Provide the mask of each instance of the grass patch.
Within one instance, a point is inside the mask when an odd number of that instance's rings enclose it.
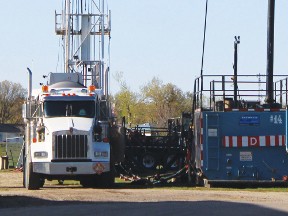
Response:
[[[12,168],[8,168],[10,169],[6,169],[0,170],[0,173],[5,173],[12,172],[16,169]]]
[[[74,180],[64,180],[63,185],[80,185],[80,181]],[[115,183],[118,184],[128,184],[131,182],[129,181],[124,181],[124,180],[119,178],[115,178]],[[47,181],[46,179],[46,183],[52,185],[60,185],[58,181],[58,180]]]
[[[46,179],[45,184],[52,185],[80,185],[80,182],[75,180],[67,180],[63,181],[63,184],[62,184],[57,180],[47,181]]]

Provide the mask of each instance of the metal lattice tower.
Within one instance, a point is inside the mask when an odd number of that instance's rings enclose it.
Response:
[[[91,85],[95,85],[97,88],[102,89],[104,94],[108,96],[108,79],[109,65],[105,63],[105,53],[108,53],[105,49],[105,38],[110,39],[111,23],[111,12],[109,11],[105,14],[105,5],[104,0],[99,1],[89,0],[84,1],[76,0],[63,0],[65,6],[61,13],[55,12],[55,28],[56,34],[61,36],[63,43],[65,60],[64,73],[71,73],[80,72],[83,77],[84,86]]]

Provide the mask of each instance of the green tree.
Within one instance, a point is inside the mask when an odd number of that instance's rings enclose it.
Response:
[[[22,105],[25,98],[25,96],[27,92],[19,83],[14,83],[6,80],[1,82],[0,83],[0,123],[15,123],[23,123],[22,114]]]
[[[126,117],[126,123],[129,126],[134,126],[138,124],[151,123],[160,127],[167,127],[167,120],[170,118],[177,117],[181,116],[182,112],[190,112],[192,108],[192,94],[189,92],[183,93],[181,89],[171,83],[165,84],[159,79],[154,77],[151,81],[140,89],[140,93],[136,93],[131,91],[123,79],[123,73],[118,73],[116,79],[120,85],[120,90],[114,97],[114,111],[117,117]]]
[[[116,74],[116,79],[120,85],[120,92],[116,93],[113,100],[114,100],[114,112],[117,117],[124,117],[124,115],[126,119],[126,123],[128,123],[130,127],[133,121],[134,123],[135,121],[135,113],[137,113],[138,100],[137,95],[137,94],[131,91],[124,80],[123,79],[123,73],[121,72]]]
[[[115,95],[114,102],[115,106],[114,111],[116,115],[116,116],[121,117],[125,116],[126,118],[126,122],[130,124],[131,123],[135,121],[135,111],[137,104],[137,98],[135,94],[136,93],[134,93],[128,89],[122,89],[122,91],[121,91]]]
[[[149,108],[150,122],[158,125],[159,126],[167,126],[167,121],[169,118],[181,116],[182,111],[190,111],[187,105],[190,103],[191,108],[191,94],[184,94],[181,89],[171,83],[165,84],[159,79],[154,77],[147,85],[142,88],[143,99],[146,103]]]

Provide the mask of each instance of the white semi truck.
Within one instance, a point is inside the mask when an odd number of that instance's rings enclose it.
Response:
[[[49,73],[47,77],[47,82],[38,89],[32,90],[32,73],[28,68],[29,76],[28,95],[23,108],[23,115],[26,125],[24,156],[23,165],[24,169],[23,184],[28,189],[38,189],[44,185],[45,179],[62,181],[68,179],[79,180],[84,187],[100,187],[111,186],[114,182],[114,162],[124,160],[124,144],[121,132],[121,127],[117,127],[111,120],[112,115],[108,92],[108,79],[109,67],[104,60],[104,36],[110,36],[110,16],[104,14],[104,0],[96,6],[94,1],[85,1],[85,6],[77,0],[77,4],[72,0],[66,0],[61,14],[55,13],[55,32],[63,38],[65,62],[63,72]],[[95,52],[95,40],[100,48]]]

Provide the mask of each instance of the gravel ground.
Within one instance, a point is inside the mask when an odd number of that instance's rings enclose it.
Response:
[[[78,185],[53,185],[47,182],[41,190],[34,191],[30,191],[22,187],[22,172],[9,171],[11,172],[0,172],[0,216],[9,215],[35,215],[98,215],[165,215],[194,215],[195,213],[203,215],[231,215],[235,216],[252,215],[278,215],[276,216],[288,215],[288,196],[287,192],[271,192],[239,190],[227,190],[195,188],[184,189],[174,188],[141,188],[116,186],[115,189],[91,189],[83,188]]]

